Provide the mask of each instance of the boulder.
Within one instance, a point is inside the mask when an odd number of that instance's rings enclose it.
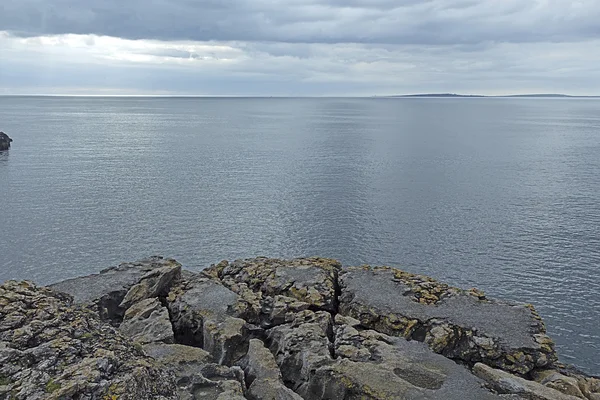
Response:
[[[141,301],[128,309],[125,314],[124,319],[119,328],[120,332],[135,341],[144,344],[154,342],[174,343],[174,334],[167,309],[160,302],[157,298],[150,298]]]
[[[246,399],[243,396],[244,388],[243,371],[238,367],[231,368],[213,363],[213,358],[208,352],[199,348],[176,344],[153,343],[143,346],[145,353],[154,358],[161,366],[175,375],[177,386],[177,398],[181,400],[203,399],[210,400],[231,400]]]
[[[3,132],[0,132],[0,151],[4,151],[9,149],[12,141],[13,141],[8,135]]]
[[[566,394],[559,391],[536,382],[527,380],[508,373],[504,371],[490,367],[482,363],[477,363],[473,368],[473,373],[482,379],[486,381],[488,385],[499,393],[506,394],[516,394],[528,400],[577,400],[581,398]]]
[[[586,376],[572,367],[561,366],[559,369],[554,369],[535,371],[532,374],[535,381],[546,386],[566,394],[584,399],[595,400],[600,400],[600,379]]]
[[[150,271],[166,267],[181,266],[175,260],[163,258],[159,256],[155,256],[135,262],[123,263],[116,267],[107,268],[100,273],[67,280],[50,285],[55,290],[63,292],[72,296],[75,304],[84,305],[97,312],[101,319],[109,321],[115,325],[120,323],[126,309],[120,305],[130,288],[135,285]]]
[[[486,299],[482,292],[475,290],[466,291],[443,284],[424,276],[410,274],[394,268],[365,266],[348,268],[338,277],[341,289],[340,304],[340,313],[358,319],[363,326],[391,335],[424,342],[434,351],[447,357],[473,365],[480,362],[512,372],[524,375],[535,369],[551,365],[557,359],[552,341],[546,334],[544,323],[531,305]]]
[[[247,354],[241,363],[245,371],[246,383],[248,387],[247,397],[252,400],[303,400],[300,396],[285,386],[282,380],[282,375],[272,353],[264,346],[263,342],[257,339],[253,339],[249,341],[249,346]]]
[[[99,319],[96,313],[73,306],[71,296],[25,282],[10,281],[0,286],[0,398],[23,400],[80,398],[85,399],[175,399],[174,376],[168,371],[163,370],[156,362],[123,337],[112,327]]]
[[[131,287],[118,307],[126,309],[132,305],[142,300],[155,297],[166,297],[174,283],[181,278],[181,264],[173,264],[151,270],[142,277],[139,282]]]

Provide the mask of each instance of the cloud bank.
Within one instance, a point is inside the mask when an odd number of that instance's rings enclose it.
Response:
[[[575,94],[600,94],[600,23],[600,3],[594,0],[395,0],[252,0],[197,1],[191,0],[104,0],[100,2],[82,2],[78,0],[0,0],[0,48],[1,54],[0,93],[169,93],[219,95],[376,95],[421,92],[466,92],[488,94],[539,92],[567,92]]]

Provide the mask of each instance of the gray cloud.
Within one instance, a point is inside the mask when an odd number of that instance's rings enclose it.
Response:
[[[566,92],[574,94],[600,94],[600,3],[596,0],[193,0],[104,0],[96,2],[77,0],[0,0],[0,93],[164,93],[242,95],[363,95],[426,92],[465,92],[487,94],[535,92]]]
[[[70,33],[106,35],[134,39],[191,40],[205,41],[210,40],[259,41],[299,43],[461,44],[476,44],[486,42],[565,42],[591,39],[600,36],[600,3],[595,0],[403,0],[201,0],[104,0],[95,2],[76,0],[0,0],[3,11],[0,15],[0,30],[7,30],[23,36]]]

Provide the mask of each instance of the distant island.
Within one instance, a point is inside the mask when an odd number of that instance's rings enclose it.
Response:
[[[375,97],[398,98],[472,98],[600,98],[600,96],[580,96],[561,94],[530,94],[508,95],[486,95],[466,94],[444,93],[431,93],[427,94],[418,94],[400,95],[378,96]]]

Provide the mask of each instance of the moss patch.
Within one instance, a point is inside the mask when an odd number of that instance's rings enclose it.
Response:
[[[60,384],[53,381],[54,380],[49,380],[45,388],[47,393],[52,393],[57,390],[60,389],[61,385]]]

